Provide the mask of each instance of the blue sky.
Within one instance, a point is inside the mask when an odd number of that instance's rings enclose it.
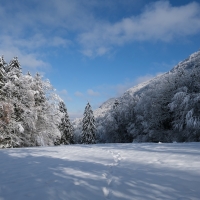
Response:
[[[69,113],[72,118],[82,115],[87,101],[90,101],[93,108],[97,108],[100,104],[109,98],[119,96],[127,89],[137,84],[147,80],[161,73],[168,71],[176,64],[192,53],[200,49],[200,1],[176,0],[172,1],[128,0],[31,0],[6,0],[8,1],[0,0],[0,18],[1,22],[0,35],[0,54],[4,56],[7,62],[14,56],[18,56],[20,62],[25,74],[28,70],[33,74],[38,71],[44,75],[44,78],[48,78],[59,94],[64,100],[67,106]]]

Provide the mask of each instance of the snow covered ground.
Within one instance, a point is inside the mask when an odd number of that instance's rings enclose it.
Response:
[[[144,143],[142,144],[109,144],[87,145],[77,145],[50,147],[11,149],[0,150],[0,200],[25,200],[29,199],[44,200],[57,200],[61,199],[66,200],[99,200],[106,199],[149,200],[200,200],[200,143],[188,143],[156,144]]]

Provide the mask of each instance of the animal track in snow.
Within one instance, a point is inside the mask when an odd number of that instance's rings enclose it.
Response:
[[[119,152],[116,153],[110,150],[107,151],[107,152],[112,155],[114,161],[112,163],[108,165],[108,172],[101,175],[106,179],[107,185],[107,186],[102,188],[105,197],[108,199],[111,199],[112,197],[112,187],[116,185],[116,177],[114,175],[115,170],[114,168],[119,165],[121,160],[121,156]]]

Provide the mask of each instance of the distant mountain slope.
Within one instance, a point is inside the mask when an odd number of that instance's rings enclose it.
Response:
[[[139,137],[138,141],[171,141],[175,139],[170,135],[177,135],[179,131],[185,132],[182,137],[176,140],[187,141],[190,136],[188,135],[192,130],[196,135],[191,141],[200,141],[200,120],[198,117],[200,114],[200,89],[200,51],[191,54],[186,60],[180,62],[168,72],[159,75],[150,80],[135,86],[125,91],[123,95],[118,98],[112,98],[104,102],[99,108],[94,111],[94,115],[96,120],[97,130],[97,142],[129,142]],[[81,133],[81,119],[76,119],[73,123],[75,130],[76,137],[79,138]],[[119,103],[117,110],[113,107],[116,99]],[[159,131],[164,133],[159,135]]]
[[[199,51],[192,54],[186,59],[185,60],[180,62],[168,72],[165,73],[157,76],[152,79],[145,82],[139,84],[129,89],[120,97],[116,98],[112,98],[106,101],[96,110],[94,112],[95,117],[101,117],[105,116],[105,114],[111,110],[114,103],[115,99],[125,102],[130,100],[130,97],[143,93],[154,85],[154,83],[158,81],[162,81],[165,77],[171,73],[175,73],[179,70],[181,69],[186,70],[192,70],[199,62],[200,64],[200,51]]]
[[[183,61],[179,62],[172,70],[169,71],[172,73],[177,72],[177,70],[182,69],[186,70],[190,70],[192,69],[200,63],[200,50],[190,55],[188,58]]]

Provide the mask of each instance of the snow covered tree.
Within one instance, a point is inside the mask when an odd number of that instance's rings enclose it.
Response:
[[[61,121],[60,112],[57,105],[60,100],[59,96],[55,94],[53,88],[48,80],[42,80],[42,78],[38,73],[33,78],[29,72],[28,75],[23,75],[21,69],[20,64],[17,58],[12,59],[8,65],[2,56],[0,59],[0,127],[0,148],[19,147],[30,146],[53,145],[55,138],[60,137],[60,132],[57,125]]]
[[[117,108],[119,104],[119,100],[117,99],[116,98],[113,106],[113,109],[117,109]]]
[[[95,121],[93,113],[91,106],[88,102],[85,108],[84,115],[82,122],[83,124],[82,128],[81,143],[84,144],[95,144],[96,142],[96,133],[95,135],[96,130]]]
[[[74,143],[73,139],[73,135],[74,129],[70,121],[69,116],[67,112],[67,109],[63,101],[62,100],[59,104],[59,109],[62,114],[63,115],[61,119],[61,123],[59,125],[59,129],[61,133],[61,138],[60,143],[63,144],[69,144]]]
[[[44,105],[46,101],[45,93],[44,91],[42,78],[40,74],[38,73],[37,73],[34,78],[35,86],[35,88],[34,88],[37,92],[35,94],[35,106],[42,106],[40,107],[44,106]]]
[[[5,69],[5,64],[6,64],[3,57],[4,56],[0,57],[0,89],[4,86],[6,81],[7,81],[7,75]],[[2,94],[1,91],[0,94]]]

